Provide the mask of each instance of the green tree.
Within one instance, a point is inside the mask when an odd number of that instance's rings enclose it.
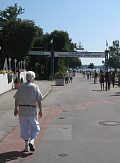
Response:
[[[11,20],[4,23],[3,24],[3,33],[5,40],[5,50],[4,57],[8,57],[8,53],[9,53],[11,58],[13,59],[17,58],[19,61],[25,57],[27,55],[31,48],[34,42],[34,38],[36,34],[36,32],[35,23],[33,21],[29,20],[24,20],[22,21],[21,19],[15,20],[17,19],[11,19]]]
[[[12,59],[12,60],[16,58],[19,61],[25,57],[31,48],[33,44],[35,35],[39,36],[40,35],[40,31],[38,28],[40,27],[36,27],[35,29],[35,25],[33,21],[27,20],[22,20],[17,18],[20,14],[24,13],[25,8],[24,10],[23,8],[19,6],[18,8],[17,3],[15,3],[14,6],[10,6],[6,8],[6,9],[2,11],[0,9],[0,43],[1,41],[0,46],[2,47],[2,51],[0,57],[0,59],[3,63],[4,58],[7,57],[8,59],[9,55]]]
[[[74,69],[77,67],[81,67],[82,64],[80,59],[75,57],[71,57],[73,58],[66,58],[66,62],[65,62],[67,66],[68,67]]]
[[[4,56],[5,57],[4,55],[6,50],[5,43],[6,45],[6,37],[4,36],[7,36],[3,34],[3,24],[6,22],[10,21],[12,19],[17,19],[17,16],[23,13],[24,13],[24,9],[23,8],[19,6],[18,8],[17,3],[15,3],[14,6],[10,6],[6,8],[6,9],[2,11],[0,9],[0,44],[1,48],[0,55],[0,67],[4,66],[2,64],[4,60]]]
[[[36,30],[36,37],[35,35],[34,40],[33,49],[30,50],[32,51],[41,51],[42,50],[43,52],[43,29],[37,26],[35,26]]]
[[[50,46],[49,48],[50,44],[50,34],[49,33],[45,33],[43,36],[43,47],[44,51],[49,51],[50,50],[51,52]]]
[[[94,64],[92,63],[91,62],[89,66],[88,64],[88,68],[90,69],[93,69],[94,68]]]
[[[58,69],[57,67],[55,73],[59,71],[63,72],[64,73],[66,72],[64,71],[68,68],[67,67],[65,64],[65,58],[62,58],[62,57],[58,59]]]
[[[49,34],[50,33],[45,33],[42,38],[43,38],[43,50],[46,51],[51,51],[53,47],[54,52],[55,51],[74,51],[75,44],[72,43],[71,41],[72,41],[69,37],[68,33],[66,31],[62,31],[54,30],[54,31]],[[67,70],[69,67],[69,65],[71,62],[72,57],[71,59],[65,58],[54,58],[55,74],[57,71],[61,71],[64,72],[66,68]],[[51,60],[49,59],[48,63],[49,65],[51,64]],[[51,45],[50,42],[53,38],[53,42]],[[69,63],[65,61],[69,60]],[[51,68],[50,70],[50,67],[48,71],[50,72]]]
[[[119,40],[115,40],[117,41],[113,41],[113,46],[110,46],[109,49],[109,56],[108,63],[109,67],[111,67],[115,69],[120,68],[120,51],[119,44]]]
[[[24,13],[25,8],[24,10],[20,5],[18,8],[17,3],[15,3],[14,6],[10,6],[6,8],[6,9],[2,11],[0,9],[0,27],[2,28],[4,22],[9,21],[14,18],[15,19],[17,19],[17,16],[23,13]]]
[[[54,31],[50,33],[51,34],[46,33],[43,39],[45,39],[44,42],[45,46],[47,46],[47,50],[50,51],[52,50],[57,51],[74,51],[74,44],[70,41],[73,41],[69,38],[69,34],[65,31],[61,31],[55,30]],[[50,42],[53,38],[53,42],[51,45]]]
[[[52,32],[51,32],[50,36],[51,34],[50,38],[51,36],[50,40],[53,39],[53,47],[54,51],[62,51],[62,50],[65,46],[68,41],[69,41],[69,37],[67,32],[55,30]]]
[[[3,61],[2,54],[4,50],[4,43],[5,45],[3,34],[0,30],[0,70],[3,66]]]

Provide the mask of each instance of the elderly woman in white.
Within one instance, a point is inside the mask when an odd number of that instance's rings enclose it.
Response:
[[[39,117],[42,117],[42,106],[41,101],[43,98],[38,86],[35,84],[33,84],[33,82],[35,78],[35,73],[32,71],[28,71],[26,75],[26,78],[27,82],[19,86],[18,90],[17,91],[14,96],[15,100],[15,107],[14,114],[17,118],[18,113],[19,115],[19,119],[21,131],[21,138],[25,140],[25,150],[26,152],[31,151],[35,151],[34,140],[37,136],[40,130],[39,122],[38,121],[38,116],[39,114]],[[37,105],[38,103],[39,111],[39,112],[37,116]],[[19,105],[19,110],[18,108]]]

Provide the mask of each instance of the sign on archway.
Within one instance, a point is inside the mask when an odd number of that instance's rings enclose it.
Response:
[[[79,57],[82,58],[80,57],[89,58],[105,58],[105,52],[89,52],[85,51],[87,52],[54,52],[54,57]],[[37,51],[31,51],[27,54],[32,55],[44,55],[52,57],[51,56],[51,52]]]
[[[54,52],[54,57],[78,57],[83,58],[81,57],[88,58],[105,58],[105,52]]]
[[[86,58],[105,58],[105,72],[109,71],[108,70],[108,52],[107,50],[104,52],[86,52],[88,51],[84,52],[56,52],[52,51],[52,52],[36,51],[31,51],[27,54],[32,55],[43,55],[50,56],[51,58],[51,77],[54,77],[54,57],[76,57],[83,58],[81,57]]]

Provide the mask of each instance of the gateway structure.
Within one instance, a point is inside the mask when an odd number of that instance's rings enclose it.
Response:
[[[31,51],[27,54],[30,55],[45,55],[51,57],[51,78],[55,77],[54,76],[54,57],[76,57],[83,58],[81,57],[88,58],[105,58],[105,72],[109,71],[108,70],[108,52],[107,50],[104,52],[86,52],[88,51],[84,52],[57,52],[53,51],[49,52],[39,51]]]

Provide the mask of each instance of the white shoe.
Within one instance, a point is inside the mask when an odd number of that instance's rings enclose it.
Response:
[[[30,151],[30,149],[28,145],[25,145],[25,150],[23,151],[28,152]]]

